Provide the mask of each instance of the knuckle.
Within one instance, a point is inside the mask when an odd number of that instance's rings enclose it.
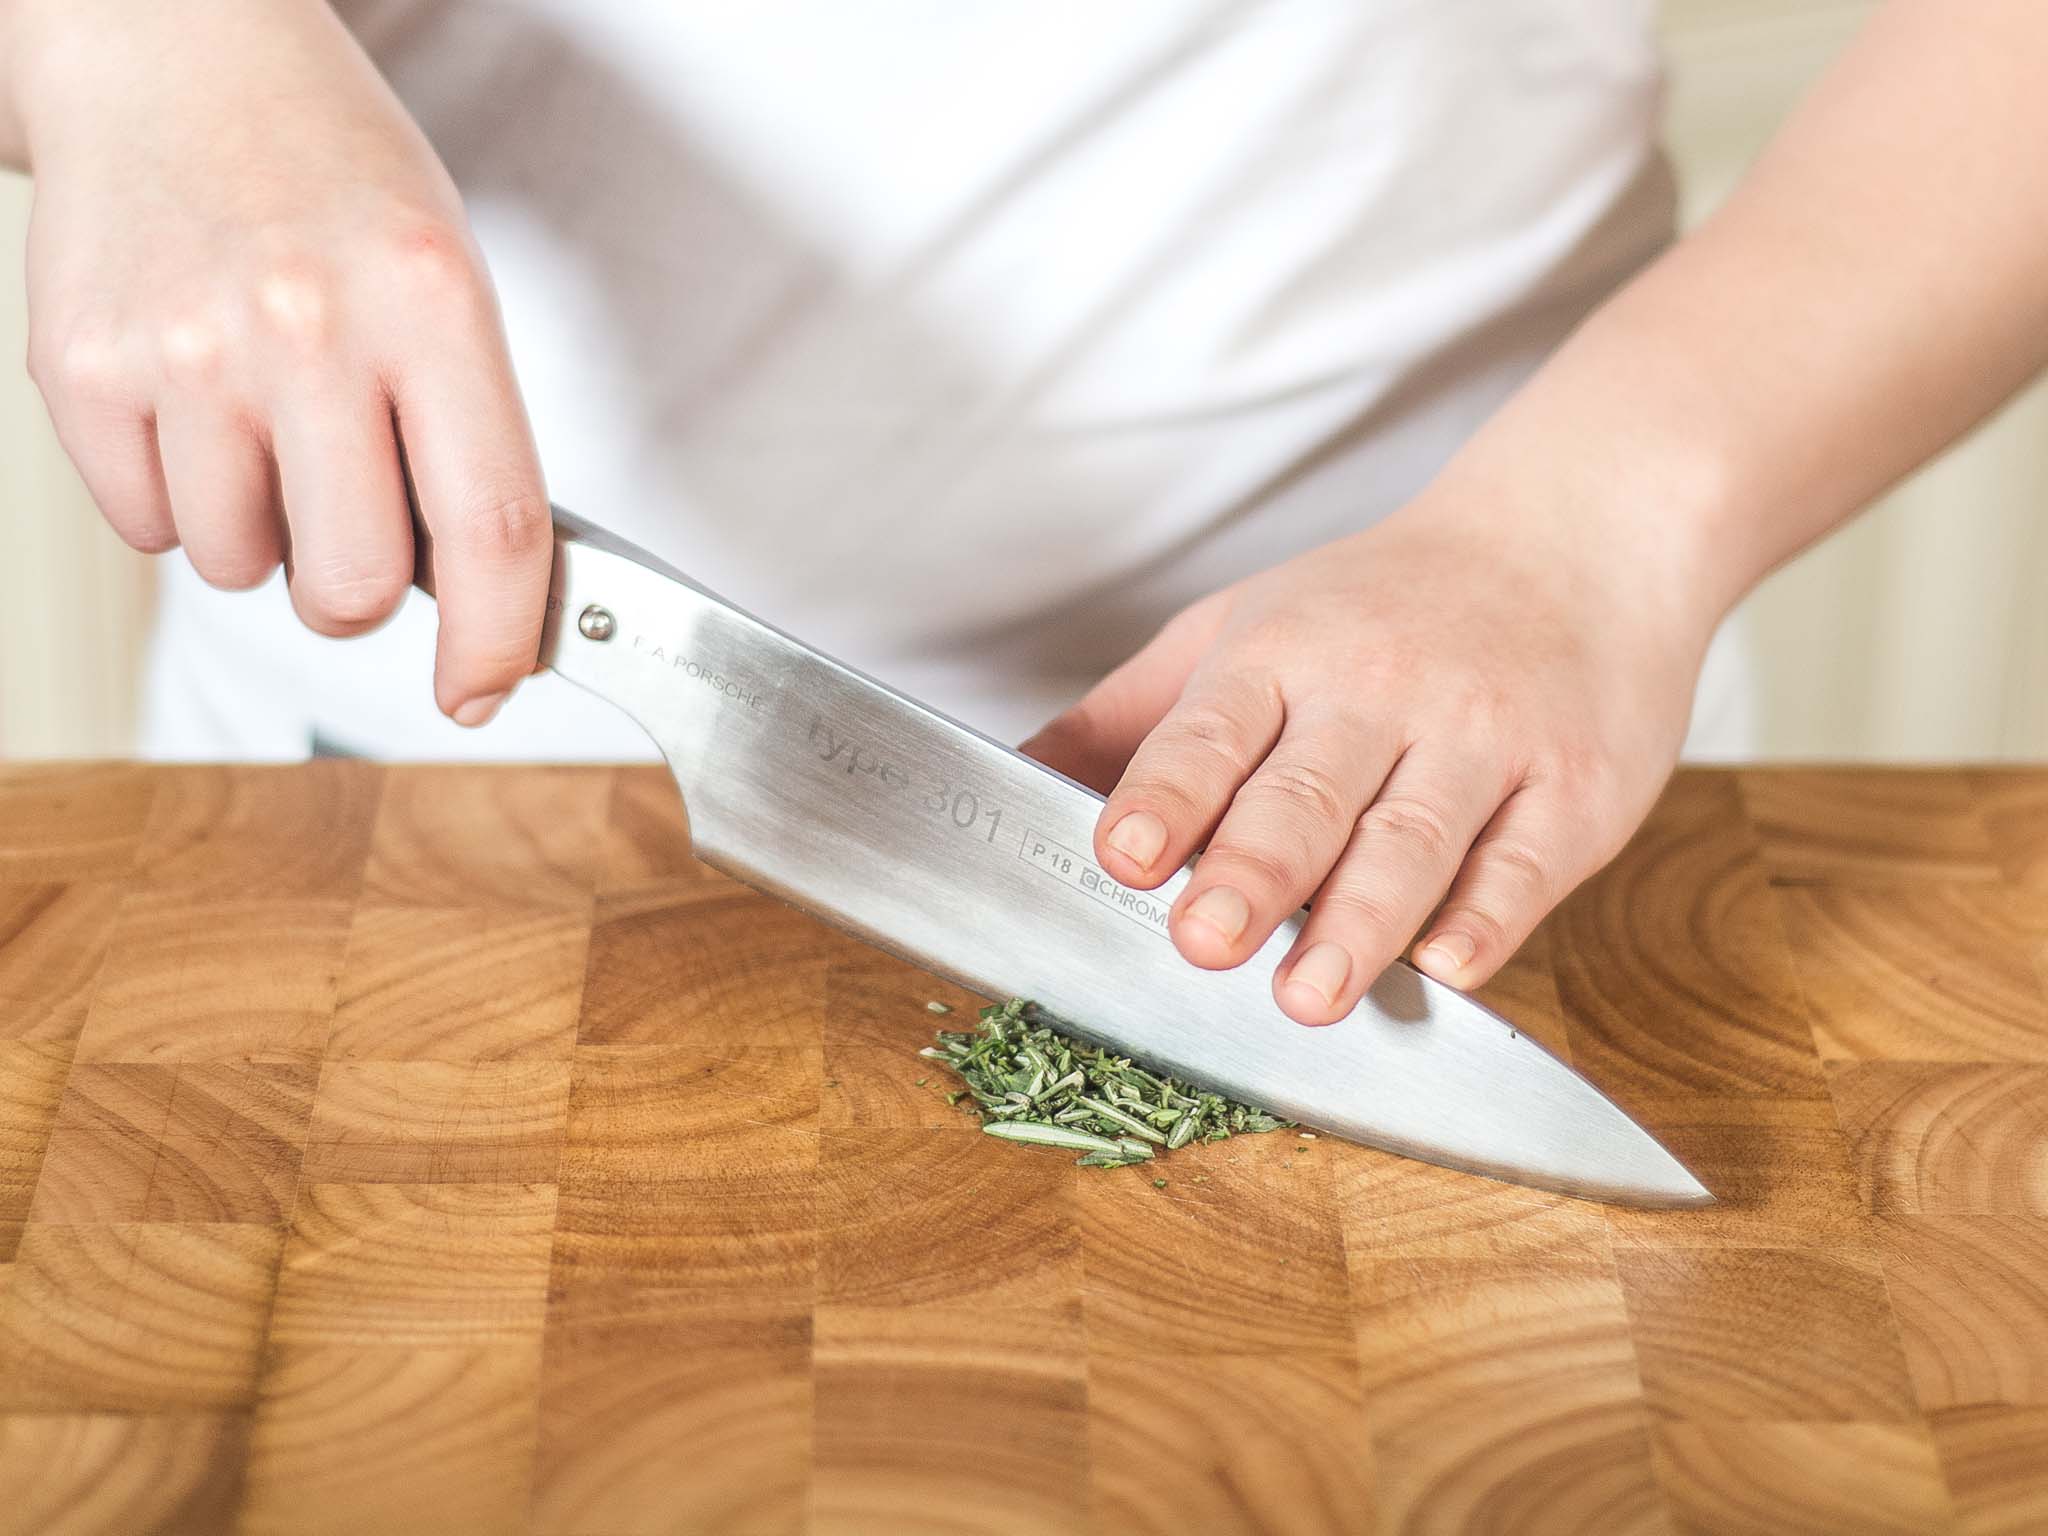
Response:
[[[106,521],[120,539],[131,548],[144,555],[160,555],[176,548],[180,542],[175,526],[170,519],[152,514],[127,512],[103,507],[102,512]]]
[[[325,634],[348,634],[384,620],[396,608],[406,588],[407,574],[395,561],[372,564],[354,563],[309,571],[301,567],[293,584],[293,596],[307,625]]]
[[[1314,914],[1335,930],[1344,934],[1365,936],[1371,947],[1383,947],[1394,940],[1407,925],[1403,914],[1388,896],[1376,890],[1346,885],[1327,891],[1314,905]]]
[[[301,261],[278,262],[258,278],[255,290],[255,309],[269,335],[302,353],[321,353],[332,345],[337,324],[337,293],[334,277],[314,263]]]
[[[544,496],[530,490],[510,493],[484,492],[473,496],[457,514],[461,545],[466,552],[492,561],[521,562],[548,547],[552,537],[551,510]]]
[[[246,591],[261,585],[277,567],[278,562],[276,556],[246,551],[233,551],[204,556],[193,554],[192,561],[194,568],[204,581],[215,588],[228,591]]]
[[[403,223],[392,241],[392,265],[398,281],[409,294],[440,304],[475,301],[488,289],[466,233],[451,223],[438,220],[417,220]]]
[[[1480,680],[1472,680],[1455,693],[1451,705],[1452,716],[1468,739],[1489,743],[1510,739],[1513,733],[1512,725],[1516,712],[1516,702],[1503,687]]]
[[[1310,874],[1295,862],[1269,848],[1233,840],[1217,842],[1204,854],[1201,863],[1205,874],[1223,871],[1225,882],[1270,899],[1282,899],[1311,883]]]
[[[104,404],[124,399],[135,393],[124,347],[113,325],[88,320],[65,328],[55,334],[43,333],[31,341],[30,370],[32,378],[47,395],[81,404]]]
[[[1581,805],[1601,803],[1601,797],[1612,794],[1618,787],[1617,773],[1611,755],[1590,741],[1569,741],[1554,747],[1546,766],[1548,775],[1569,799]]]
[[[1382,798],[1369,807],[1360,820],[1360,828],[1374,838],[1410,848],[1424,863],[1435,864],[1449,860],[1455,851],[1448,818],[1441,809],[1429,801],[1411,796],[1394,795]]]
[[[163,325],[156,340],[161,367],[167,381],[184,387],[209,386],[218,381],[223,371],[226,348],[225,328],[211,317],[196,313],[176,317]]]
[[[1531,892],[1547,890],[1553,883],[1552,861],[1540,850],[1521,837],[1502,837],[1489,844],[1484,852],[1487,864],[1503,873],[1514,886]]]
[[[1198,704],[1177,709],[1154,733],[1154,743],[1180,767],[1235,774],[1247,766],[1249,732],[1243,723],[1225,710],[1212,705]]]
[[[1494,903],[1481,901],[1462,905],[1445,914],[1441,927],[1456,927],[1470,937],[1474,944],[1475,957],[1506,956],[1516,945],[1518,932],[1526,932],[1526,926],[1512,923]]]
[[[1267,607],[1246,619],[1234,633],[1235,641],[1248,652],[1268,658],[1297,654],[1305,643],[1315,636],[1319,627],[1314,616],[1293,607]]]
[[[1279,764],[1269,764],[1248,785],[1295,813],[1323,824],[1347,820],[1355,806],[1341,782],[1334,774],[1311,762],[1297,760]]]
[[[1209,825],[1219,807],[1203,797],[1182,780],[1169,774],[1147,772],[1128,776],[1115,789],[1104,817],[1104,825],[1112,825],[1127,811],[1143,808],[1158,814],[1174,834],[1185,837]]]

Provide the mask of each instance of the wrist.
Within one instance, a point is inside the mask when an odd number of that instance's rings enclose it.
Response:
[[[85,103],[95,94],[80,80],[65,84],[66,77],[75,73],[71,60],[94,48],[104,51],[118,35],[119,19],[92,17],[89,0],[0,0],[0,160],[15,169],[32,172],[41,101],[72,98]]]
[[[1458,454],[1428,492],[1431,499],[1447,496],[1459,516],[1493,519],[1487,537],[1532,545],[1583,573],[1593,598],[1655,613],[1704,644],[1716,626],[1782,556],[1769,547],[1757,515],[1761,500],[1743,489],[1742,454],[1735,435],[1699,397],[1670,341],[1637,330],[1638,317],[1612,305],[1574,336]]]

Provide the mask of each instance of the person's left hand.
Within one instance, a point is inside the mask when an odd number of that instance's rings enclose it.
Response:
[[[1674,580],[1606,537],[1562,527],[1474,493],[1434,492],[1375,527],[1287,562],[1195,603],[1022,750],[1110,796],[1095,833],[1096,858],[1114,879],[1151,889],[1205,849],[1168,920],[1184,957],[1208,969],[1242,964],[1305,901],[1312,906],[1301,937],[1275,973],[1275,1000],[1301,1024],[1339,1021],[1435,912],[1414,962],[1441,981],[1468,988],[1489,978],[1560,898],[1619,849],[1647,811],[1675,761],[1712,619]]]

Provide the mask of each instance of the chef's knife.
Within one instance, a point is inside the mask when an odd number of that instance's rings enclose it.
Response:
[[[1666,1150],[1583,1077],[1487,1008],[1399,962],[1345,1021],[1315,1029],[1290,1021],[1272,1000],[1272,977],[1300,927],[1292,918],[1244,965],[1223,973],[1198,970],[1173,949],[1165,920],[1187,871],[1147,893],[1106,876],[1090,852],[1100,795],[828,657],[727,603],[645,552],[557,508],[554,567],[540,660],[634,718],[663,753],[681,789],[695,853],[716,868],[987,997],[1030,996],[1075,1033],[1302,1124],[1430,1162],[1597,1199],[1668,1207],[1710,1203],[1713,1197]]]

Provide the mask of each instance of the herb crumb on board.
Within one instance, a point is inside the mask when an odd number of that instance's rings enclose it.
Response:
[[[1049,1017],[1024,998],[982,1008],[975,1030],[940,1030],[920,1055],[950,1069],[966,1086],[947,1098],[977,1116],[985,1133],[1008,1140],[1080,1152],[1079,1166],[1104,1168],[1135,1166],[1190,1145],[1293,1127],[1293,1123],[1165,1074],[1152,1073],[1103,1048],[1088,1045],[1055,1029]],[[932,1012],[951,1011],[940,1004],[926,1005]]]

